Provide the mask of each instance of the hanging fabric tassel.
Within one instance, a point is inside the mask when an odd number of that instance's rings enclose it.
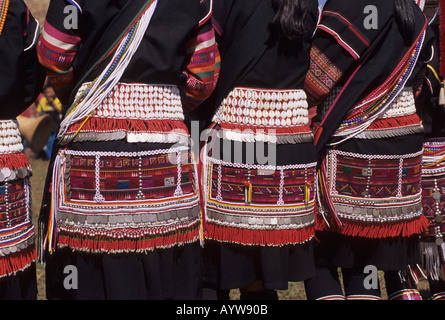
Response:
[[[245,197],[245,204],[251,204],[252,194],[252,185],[250,181],[248,181],[244,183]]]
[[[310,183],[308,182],[305,183],[304,192],[304,200],[306,206],[309,203],[310,199]]]
[[[324,199],[327,207],[328,212],[333,218],[335,222],[338,227],[343,228],[345,225],[343,221],[340,218],[337,213],[334,205],[330,196],[329,187],[327,180],[327,176],[326,169],[325,170],[326,163],[323,163],[319,171],[320,189],[320,190],[322,194],[322,199]]]
[[[438,246],[434,243],[425,242],[421,241],[420,246],[421,252],[423,256],[422,262],[422,266],[426,271],[431,279],[436,280],[436,281],[440,279],[440,260]]]
[[[54,164],[54,170],[52,179],[52,183],[50,212],[47,229],[47,233],[44,240],[43,247],[44,248],[48,249],[49,253],[53,253],[56,247],[57,229],[57,216],[56,212],[59,201],[59,196],[63,185],[60,172],[62,168],[63,163],[61,153],[56,158]],[[44,251],[42,248],[42,252]]]
[[[439,99],[439,105],[444,106],[445,106],[445,88],[444,90],[445,81],[442,81],[440,86]]]

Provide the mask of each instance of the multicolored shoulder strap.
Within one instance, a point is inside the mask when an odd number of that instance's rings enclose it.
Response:
[[[351,103],[351,99],[346,99],[346,93],[350,87],[351,83],[357,84],[358,78],[366,82],[361,85],[365,88],[368,84],[366,77],[365,71],[362,70],[366,63],[372,56],[377,47],[381,47],[380,39],[373,41],[372,46],[369,46],[365,54],[361,55],[356,61],[357,67],[354,68],[354,72],[348,77],[342,89],[328,109],[320,123],[314,124],[314,130],[315,142],[319,151],[323,149],[326,145],[333,145],[333,136],[340,136],[350,138],[355,136],[367,128],[377,117],[383,113],[404,87],[412,72],[416,64],[424,42],[427,23],[426,18],[421,28],[419,25],[419,31],[415,40],[400,56],[397,63],[384,82],[370,93],[358,100],[353,90],[349,90],[349,96],[353,95],[356,108],[351,109],[342,107]],[[334,145],[342,142],[345,140],[340,138],[335,140]],[[382,41],[386,32],[382,31],[378,38],[383,36]],[[386,27],[391,28],[391,24],[387,24]],[[337,123],[336,119],[341,119]]]
[[[0,0],[0,37],[3,31],[9,6],[9,0]]]
[[[122,76],[133,56],[140,44],[157,7],[158,0],[149,0],[136,18],[125,32],[113,44],[96,65],[98,65],[114,53],[112,59],[97,78],[78,95],[67,111],[65,117],[61,123],[59,132],[57,138],[65,144],[69,142],[64,135],[69,126],[78,121],[85,118],[84,123],[90,118],[96,109],[113,89]],[[82,128],[82,124],[78,131]]]
[[[424,28],[412,46],[407,52],[404,57],[393,71],[386,81],[374,90],[364,99],[348,112],[346,116],[333,136],[340,136],[345,137],[334,143],[328,143],[331,145],[340,143],[355,136],[368,128],[376,118],[383,114],[405,86],[418,60],[424,42],[426,23]]]

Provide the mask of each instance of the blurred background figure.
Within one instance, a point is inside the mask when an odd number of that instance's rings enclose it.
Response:
[[[44,147],[36,156],[40,157],[44,159],[49,159],[51,156],[53,143],[61,120],[62,114],[62,105],[60,101],[57,97],[55,92],[51,85],[47,82],[44,87],[42,96],[39,100],[36,108],[36,112],[41,116],[49,115],[52,120],[52,127],[51,134],[46,145]]]

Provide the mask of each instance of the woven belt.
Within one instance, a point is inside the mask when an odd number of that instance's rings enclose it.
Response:
[[[96,112],[95,116],[99,117],[124,118],[146,120],[161,119],[184,120],[184,116],[182,110],[182,104],[179,89],[173,85],[162,85],[132,84],[118,83],[110,94],[103,102],[101,106]],[[88,87],[89,83],[85,83],[78,92],[83,92],[86,87]]]
[[[248,88],[235,88],[222,102],[220,107],[213,120],[216,123],[228,123],[244,125],[267,126],[284,127],[289,126],[308,125],[309,121],[308,114],[308,105],[306,99],[306,93],[302,90],[268,90]]]
[[[99,141],[126,140],[131,143],[141,142],[164,143],[174,143],[182,141],[186,142],[189,134],[184,121],[184,117],[179,89],[173,85],[162,85],[130,84],[118,83],[97,109],[91,117],[82,119],[69,126],[61,141],[62,145],[70,141]],[[78,92],[84,92],[90,84],[86,82]],[[76,99],[81,99],[79,93]]]
[[[23,146],[21,136],[19,129],[18,122],[15,120],[0,120],[0,154],[23,152]]]

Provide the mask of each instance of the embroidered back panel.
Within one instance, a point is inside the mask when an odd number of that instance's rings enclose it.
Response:
[[[83,152],[63,150],[59,153],[58,160],[60,171],[56,170],[54,182],[59,181],[59,187],[53,187],[53,197],[57,226],[58,246],[68,246],[76,250],[111,252],[151,250],[155,248],[164,248],[199,240],[201,219],[198,192],[197,192],[195,167],[191,165],[189,151],[185,148],[179,149],[148,151],[136,153],[118,152]]]
[[[422,198],[423,212],[425,216],[429,221],[429,225],[422,235],[422,240],[430,242],[435,242],[440,246],[443,242],[443,237],[445,233],[445,222],[443,218],[445,210],[445,164],[444,160],[445,156],[445,141],[442,139],[436,139],[432,140],[428,140],[424,142],[424,153],[422,173]]]
[[[158,199],[173,197],[177,186],[177,166],[170,163],[169,155],[153,155],[155,156],[138,158],[126,157],[101,157],[99,166],[100,170],[100,174],[99,178],[101,193],[104,197],[106,201],[116,201],[135,200],[139,199],[141,195],[147,199]],[[92,156],[72,156],[67,164],[67,171],[69,171],[69,176],[65,183],[69,191],[68,199],[72,200],[93,200],[96,193],[95,185],[96,181],[95,163],[96,159]],[[181,178],[182,182],[182,191],[188,194],[196,193],[196,188],[193,174],[194,174],[190,159],[186,159],[186,164],[182,166]]]
[[[26,193],[25,189],[24,180],[18,180],[11,184],[4,184],[0,186],[0,227],[4,228],[9,227],[13,225],[17,225],[29,220],[29,216],[27,214],[27,210],[28,210]]]
[[[209,158],[208,167],[208,180],[206,204],[207,214],[207,236],[213,240],[250,245],[272,246],[302,243],[311,239],[314,234],[313,226],[314,218],[316,175],[315,163],[277,167],[225,163],[221,161]]]
[[[31,217],[30,207],[31,191],[29,180],[31,173],[31,168],[28,160],[26,156],[23,152],[23,146],[17,120],[0,120],[0,278],[7,275],[12,274],[29,266],[36,259],[35,242],[35,232]],[[4,8],[6,0],[0,6]]]
[[[347,219],[373,221],[377,223],[407,219],[411,219],[419,214],[421,194],[421,165],[422,153],[406,155],[366,155],[330,149],[328,157],[328,172],[329,190],[338,214]]]
[[[438,238],[442,238],[445,233],[445,223],[443,218],[443,214],[445,211],[445,174],[443,170],[433,178],[424,177],[422,181],[422,189],[423,187],[422,198],[423,212],[429,221],[429,227],[424,232],[423,237],[431,237],[431,241],[435,241]]]
[[[314,195],[315,185],[314,186],[315,175],[314,168],[306,169],[291,169],[283,171],[283,186],[280,186],[281,172],[277,170],[254,170],[222,166],[221,171],[222,177],[220,183],[218,177],[219,166],[213,166],[212,177],[212,189],[211,197],[215,199],[220,196],[222,200],[242,205],[244,204],[261,205],[276,205],[280,199],[280,188],[282,192],[281,198],[284,203],[304,203],[306,191],[310,194]],[[245,189],[251,184],[251,197],[247,200]]]
[[[335,231],[345,235],[372,238],[382,238],[404,236],[410,236],[414,234],[420,234],[429,223],[422,214],[422,190],[421,181],[422,151],[410,154],[396,155],[370,155],[343,151],[335,149],[329,149],[323,164],[323,193],[320,197],[321,200],[327,192],[329,202],[320,203],[319,212],[324,216],[326,208],[338,221],[333,227]],[[325,208],[326,203],[330,206]]]
[[[400,197],[418,194],[420,191],[420,174],[419,157],[411,159],[406,159],[401,166],[399,159],[374,159],[372,160],[338,155],[336,161],[336,182],[333,194],[341,196],[348,196],[356,198],[377,198]]]
[[[14,273],[27,267],[35,260],[36,254],[34,245],[35,237],[34,227],[31,219],[30,204],[30,195],[29,178],[18,179],[8,182],[2,182],[0,185],[0,278],[6,275]]]

